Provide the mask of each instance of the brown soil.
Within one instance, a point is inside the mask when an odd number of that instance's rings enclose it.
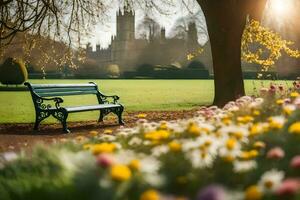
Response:
[[[72,133],[67,134],[63,133],[62,129],[60,124],[51,124],[41,125],[39,131],[32,131],[33,124],[0,124],[0,152],[9,151],[18,151],[22,149],[29,150],[34,144],[42,142],[46,144],[50,144],[56,141],[63,139],[75,138],[78,136],[87,136],[90,131],[96,131],[100,133],[107,129],[116,130],[121,127],[115,123],[117,119],[110,117],[103,122],[105,123],[98,123],[95,121],[91,121],[68,123],[68,126]],[[125,127],[131,127],[135,125],[138,119],[137,114],[143,113],[147,115],[146,119],[149,121],[154,121],[171,120],[182,119],[186,118],[191,117],[196,113],[194,109],[190,111],[166,111],[136,112],[130,112],[124,114]]]

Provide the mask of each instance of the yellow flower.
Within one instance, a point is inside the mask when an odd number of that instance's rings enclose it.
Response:
[[[253,147],[257,149],[261,149],[265,148],[266,144],[265,143],[261,141],[258,141],[254,143],[253,146]]]
[[[201,130],[199,126],[198,128],[198,125],[194,123],[191,123],[188,125],[187,132],[193,135],[197,135],[196,136],[200,135]]]
[[[280,105],[284,104],[284,100],[280,99],[278,99],[277,101],[276,99],[276,104]]]
[[[253,113],[254,116],[258,116],[262,113],[258,110],[254,110]]]
[[[112,134],[113,132],[113,131],[109,129],[105,129],[107,130],[104,130],[104,134]]]
[[[159,130],[155,131],[149,132],[144,135],[145,138],[151,140],[161,140],[169,138],[170,134],[170,132],[165,130]]]
[[[177,152],[181,151],[181,144],[175,141],[173,141],[168,144],[170,150],[174,152]]]
[[[140,168],[140,161],[135,159],[133,160],[131,160],[130,164],[129,162],[129,167],[133,170],[134,170],[138,171]]]
[[[237,142],[235,139],[231,138],[227,140],[226,143],[226,148],[229,150],[235,149],[233,148],[236,146]]]
[[[162,122],[158,128],[160,130],[168,130],[168,127],[166,122]]]
[[[116,165],[112,166],[112,167],[110,171],[110,174],[113,180],[120,181],[125,181],[131,178],[132,174],[130,169],[125,165]]]
[[[293,134],[300,135],[300,121],[294,123],[289,127],[288,131]]]
[[[137,115],[137,118],[146,118],[147,116],[147,114],[141,113]]]
[[[254,158],[258,156],[258,151],[254,150],[249,150],[251,151],[246,151],[242,152],[242,154],[240,156],[241,159],[245,160],[249,160]]]
[[[291,115],[295,109],[293,109],[293,108],[289,106],[285,106],[283,109],[283,113],[287,115]]]
[[[255,119],[251,116],[247,115],[246,116],[242,116],[241,118],[241,116],[237,118],[237,121],[241,123],[248,123],[253,121]]]
[[[289,95],[293,98],[295,98],[299,96],[299,93],[297,92],[293,92]]]
[[[245,200],[258,200],[262,199],[263,196],[262,193],[256,185],[254,185],[249,187],[248,187],[245,192]]]
[[[160,198],[160,197],[159,193],[155,190],[148,190],[146,191],[141,195],[140,200],[159,200]]]
[[[97,155],[101,153],[109,153],[113,152],[116,148],[116,145],[112,143],[103,143],[99,144],[96,144],[91,146],[91,150],[94,155]]]
[[[228,117],[224,117],[223,119],[222,117],[222,122],[226,125],[230,125],[232,122],[232,120]]]
[[[89,134],[93,137],[97,136],[98,134],[98,132],[96,131],[90,131]]]
[[[283,126],[285,124],[280,121],[276,120],[271,117],[269,119],[269,128],[274,129],[281,129]]]

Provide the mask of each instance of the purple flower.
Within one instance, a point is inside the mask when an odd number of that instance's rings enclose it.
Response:
[[[225,200],[225,191],[223,187],[221,186],[215,185],[211,185],[202,189],[198,194],[196,200]]]

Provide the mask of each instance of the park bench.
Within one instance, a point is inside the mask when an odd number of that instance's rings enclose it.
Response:
[[[111,96],[107,96],[101,93],[98,89],[97,84],[91,82],[87,84],[32,84],[27,82],[23,84],[28,87],[30,91],[35,109],[36,117],[35,121],[34,130],[38,130],[39,124],[45,119],[52,115],[55,118],[61,122],[63,127],[64,132],[68,133],[70,132],[67,126],[67,119],[69,114],[71,113],[100,110],[99,122],[103,122],[103,119],[107,114],[112,113],[116,114],[118,117],[119,124],[124,124],[122,120],[122,113],[124,108],[119,102],[118,104],[119,97],[115,95]],[[79,106],[65,107],[61,104],[65,101],[60,97],[65,96],[70,96],[73,95],[96,95],[98,101],[98,105],[91,105]]]

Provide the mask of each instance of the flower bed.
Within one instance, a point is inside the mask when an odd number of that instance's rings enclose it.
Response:
[[[270,88],[261,89],[261,98],[243,97],[234,102],[230,102],[222,109],[215,107],[203,107],[192,119],[153,123],[146,120],[147,116],[141,115],[136,127],[128,129],[120,129],[116,134],[109,130],[100,136],[96,131],[91,131],[88,137],[79,137],[74,140],[61,141],[59,144],[48,147],[42,146],[34,147],[31,154],[19,153],[6,153],[1,156],[0,169],[0,199],[89,199],[122,200],[195,199],[204,200],[243,199],[249,200],[270,199],[300,199],[300,108],[299,83],[295,82],[294,87],[287,91],[281,86],[270,85]]]

